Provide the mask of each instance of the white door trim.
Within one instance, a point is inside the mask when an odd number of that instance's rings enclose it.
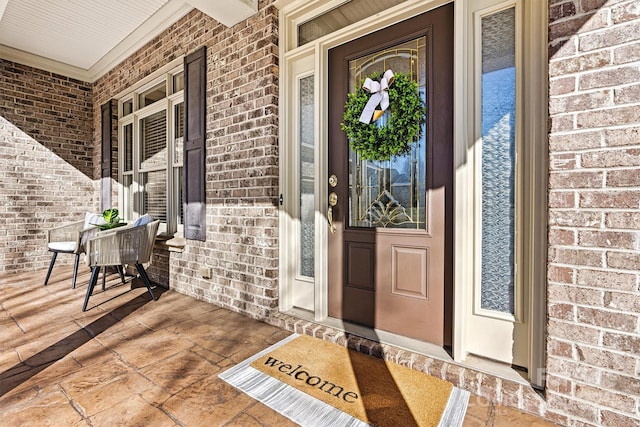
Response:
[[[335,319],[327,319],[327,194],[327,130],[326,126],[328,85],[327,68],[328,51],[333,47],[450,2],[446,0],[409,0],[398,6],[322,37],[301,47],[295,47],[297,25],[327,10],[329,2],[318,0],[279,0],[274,4],[280,8],[280,145],[281,153],[280,184],[285,203],[280,212],[280,311],[287,312],[293,308],[291,301],[292,283],[287,277],[289,271],[286,266],[291,262],[291,218],[287,211],[287,203],[292,203],[292,187],[286,165],[297,165],[288,150],[290,121],[292,116],[286,101],[290,95],[291,64],[308,54],[314,58],[317,130],[316,157],[316,205],[315,225],[317,246],[315,263],[314,310],[310,315],[315,321],[335,324]],[[533,71],[524,88],[529,110],[527,120],[522,131],[527,139],[536,142],[529,165],[536,171],[532,179],[523,184],[531,191],[523,204],[525,209],[536,207],[525,221],[533,226],[524,228],[531,249],[523,256],[524,266],[522,273],[528,282],[529,293],[525,297],[524,315],[534,320],[530,323],[529,358],[530,378],[534,384],[543,385],[537,370],[544,368],[546,261],[546,121],[547,117],[546,102],[547,61],[546,37],[537,37],[547,33],[547,0],[523,0],[526,31],[537,36],[525,38],[524,50],[531,52],[524,61],[524,67]],[[473,65],[468,53],[470,48],[468,34],[472,26],[468,0],[454,0],[454,168],[455,207],[454,230],[454,296],[453,361],[463,363],[469,353],[468,326],[473,308],[473,296],[470,289],[474,279],[473,261],[474,255],[474,242],[468,237],[474,234],[473,211],[473,200],[465,195],[474,178],[472,145],[474,130],[474,106],[467,101],[473,94],[468,71]],[[329,5],[340,3],[336,0]]]

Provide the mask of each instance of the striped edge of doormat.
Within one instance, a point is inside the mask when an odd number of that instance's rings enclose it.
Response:
[[[219,375],[223,380],[300,425],[304,427],[332,427],[336,426],[357,427],[371,426],[369,424],[329,404],[252,367],[252,363],[299,337],[299,334],[294,334],[254,355]],[[462,425],[469,398],[469,392],[451,386],[451,391],[437,426],[442,427],[457,427]]]

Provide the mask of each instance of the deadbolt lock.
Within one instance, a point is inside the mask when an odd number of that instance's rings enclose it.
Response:
[[[335,188],[336,187],[338,183],[338,179],[336,175],[334,174],[332,174],[329,178],[329,185],[333,188]]]

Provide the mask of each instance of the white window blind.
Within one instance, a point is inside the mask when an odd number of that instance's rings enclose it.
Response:
[[[144,198],[143,199],[144,207],[144,213],[151,215],[154,219],[158,219],[162,222],[166,222],[167,200],[167,177],[166,170],[162,169],[157,171],[142,173]]]
[[[141,122],[141,162],[140,166],[141,170],[147,170],[159,168],[166,168],[167,156],[167,143],[166,130],[167,126],[166,119],[166,111],[163,110],[142,119]]]

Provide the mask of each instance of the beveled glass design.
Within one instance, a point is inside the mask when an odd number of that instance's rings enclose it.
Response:
[[[515,162],[516,78],[515,55],[515,8],[510,8],[482,18],[482,159],[481,163],[482,175],[482,251],[481,274],[481,308],[510,314],[514,313],[515,210],[515,180],[516,166]]]
[[[314,278],[314,250],[315,232],[314,219],[315,215],[314,200],[314,185],[315,167],[314,144],[314,76],[308,76],[299,80],[299,139],[300,161],[299,165],[300,187],[300,240],[300,251],[299,255],[300,275]]]
[[[349,148],[349,206],[348,225],[352,227],[367,227],[426,229],[426,141],[424,136],[414,142],[409,153],[394,157],[388,161],[378,161],[362,160],[357,153]],[[426,37],[422,37],[349,61],[349,91],[354,92],[365,78],[376,72],[381,75],[389,68],[395,73],[404,73],[418,83],[419,90],[424,101],[427,86],[425,61],[426,49]],[[384,126],[392,113],[391,107],[372,125]]]

